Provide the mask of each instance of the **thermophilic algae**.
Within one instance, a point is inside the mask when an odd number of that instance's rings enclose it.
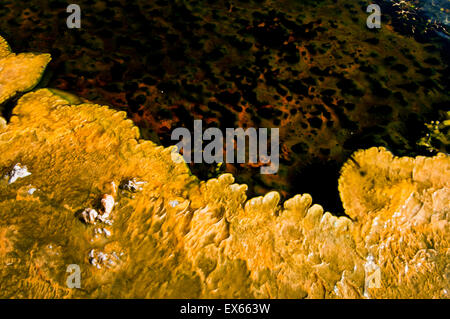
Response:
[[[165,148],[140,138],[139,130],[125,114],[97,104],[85,103],[74,105],[56,91],[40,89],[23,95],[19,100],[8,123],[0,126],[0,176],[0,211],[0,296],[4,298],[354,298],[449,298],[449,256],[450,158],[441,153],[434,157],[398,158],[382,147],[357,151],[342,168],[339,189],[347,217],[337,217],[326,211],[307,194],[297,195],[281,204],[279,192],[270,192],[263,196],[247,199],[247,186],[236,184],[231,173],[206,181],[194,177],[183,160],[173,161],[172,147]],[[71,289],[66,285],[67,265],[79,265],[81,272],[81,289]],[[9,183],[10,175],[18,163],[30,173]],[[16,79],[0,68],[0,77],[9,88]],[[89,224],[82,215],[88,207],[98,213]],[[19,77],[35,84],[35,74],[29,72]],[[96,218],[108,213],[108,218]]]

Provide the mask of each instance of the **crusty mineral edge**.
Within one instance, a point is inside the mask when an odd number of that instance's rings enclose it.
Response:
[[[171,150],[140,139],[138,130],[123,112],[116,112],[104,106],[89,104],[71,106],[63,99],[44,89],[26,95],[20,99],[9,124],[0,132],[0,168],[8,167],[20,160],[33,173],[9,186],[3,180],[0,185],[0,214],[5,222],[2,227],[2,260],[10,260],[11,265],[2,265],[1,278],[3,296],[43,297],[198,298],[210,297],[247,298],[447,298],[446,268],[449,263],[448,240],[449,158],[443,154],[430,158],[396,158],[382,147],[360,151],[343,167],[339,187],[346,212],[353,220],[324,213],[321,206],[313,204],[309,194],[297,195],[280,206],[277,191],[246,201],[245,185],[234,184],[234,178],[229,173],[203,183],[191,175],[185,163],[174,163],[171,159]],[[95,226],[85,224],[75,217],[77,212],[96,204],[112,181],[117,184],[134,177],[147,182],[138,193],[119,191],[111,215],[114,220],[109,238],[95,234]],[[78,264],[83,270],[82,289],[68,289],[65,282],[67,263]],[[93,248],[100,257],[123,253],[115,266],[96,268],[89,263],[89,253]],[[40,190],[29,196],[23,191],[29,184]],[[377,270],[380,274],[379,280],[368,281]]]

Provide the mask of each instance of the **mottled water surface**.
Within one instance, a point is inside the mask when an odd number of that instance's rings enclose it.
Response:
[[[82,11],[82,28],[69,30],[66,26],[66,1],[28,1],[24,10],[24,3],[5,0],[0,7],[0,34],[6,38],[16,52],[31,51],[52,53],[52,60],[40,86],[65,90],[91,101],[127,111],[128,115],[140,128],[142,136],[166,146],[171,145],[170,134],[174,128],[182,126],[192,129],[194,119],[202,119],[205,127],[280,127],[280,170],[277,175],[265,176],[259,174],[259,168],[246,165],[225,165],[220,171],[233,172],[238,182],[249,184],[249,195],[258,195],[275,188],[285,196],[307,192],[327,209],[339,214],[342,210],[337,191],[337,179],[342,163],[357,149],[383,145],[398,155],[432,154],[434,150],[418,145],[418,141],[427,134],[426,122],[444,119],[449,107],[449,45],[444,28],[433,22],[444,22],[448,12],[448,3],[434,2],[436,8],[426,1],[414,2],[415,8],[410,15],[400,14],[391,1],[375,1],[382,6],[382,28],[370,30],[366,26],[366,8],[370,1],[183,1],[78,1]],[[215,166],[197,165],[191,170],[202,178],[215,176]],[[14,101],[2,106],[4,115],[9,117]],[[416,11],[418,5],[427,11]]]

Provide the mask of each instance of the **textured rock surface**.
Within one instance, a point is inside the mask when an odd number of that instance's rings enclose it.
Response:
[[[353,219],[333,216],[314,204],[308,194],[295,196],[280,206],[280,195],[274,192],[246,201],[246,185],[233,184],[234,178],[228,174],[203,182],[192,176],[184,163],[173,163],[170,150],[140,139],[137,128],[121,113],[102,106],[90,104],[72,105],[46,88],[26,95],[20,99],[9,124],[0,130],[0,170],[6,170],[21,161],[32,174],[11,184],[0,180],[0,214],[1,256],[0,277],[2,297],[185,297],[348,298],[375,297],[448,297],[449,173],[450,159],[443,155],[430,158],[394,158],[387,150],[374,148],[356,153],[342,170],[340,189],[347,214]],[[111,237],[97,236],[93,226],[85,224],[76,216],[87,207],[96,207],[105,193],[111,193],[111,181],[118,185],[133,178],[146,181],[138,193],[119,189],[115,199],[117,203],[112,213]],[[82,270],[82,289],[68,289],[65,285],[67,264],[79,264]],[[96,257],[120,254],[120,260],[107,268],[106,263],[99,269],[90,264],[90,251],[98,251]],[[366,288],[368,262],[381,270],[381,288]],[[30,195],[30,187],[38,189]]]
[[[379,266],[384,277],[382,288],[372,291],[373,297],[391,297],[402,296],[406,298],[416,297],[449,297],[450,269],[449,233],[450,229],[450,163],[448,155],[440,154],[432,158],[424,157],[410,158],[406,157],[398,158],[381,148],[372,148],[368,150],[356,152],[352,160],[347,162],[343,168],[339,183],[339,189],[346,213],[360,226],[355,234],[355,239],[362,255],[373,256],[375,261]],[[435,289],[440,286],[443,290]]]
[[[39,54],[27,53],[15,54],[11,52],[9,47],[5,40],[0,35],[0,105],[9,98],[13,96],[18,92],[28,91],[34,87],[41,78],[46,66],[50,60],[50,54]]]

